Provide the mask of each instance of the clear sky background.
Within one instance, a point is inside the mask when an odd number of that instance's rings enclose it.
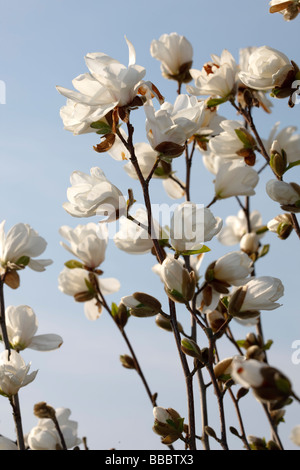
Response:
[[[138,185],[127,177],[122,164],[105,155],[96,154],[92,148],[98,141],[95,135],[75,136],[64,130],[58,111],[66,101],[55,89],[56,85],[72,88],[71,79],[87,71],[83,57],[89,52],[105,52],[126,65],[128,61],[128,51],[124,36],[128,37],[136,49],[137,63],[147,68],[146,78],[156,84],[167,100],[172,102],[176,96],[176,84],[161,78],[159,62],[152,58],[149,51],[151,41],[166,33],[176,32],[187,37],[194,47],[194,67],[200,69],[213,52],[219,55],[226,47],[238,61],[239,48],[267,45],[282,51],[300,65],[298,33],[300,18],[288,23],[279,15],[269,15],[267,0],[233,0],[212,2],[191,0],[114,1],[111,5],[107,1],[31,0],[0,2],[0,79],[6,83],[6,104],[0,105],[1,136],[0,141],[0,218],[6,220],[6,230],[18,222],[28,223],[48,241],[48,247],[43,257],[53,259],[54,263],[42,274],[27,269],[21,273],[21,287],[16,291],[6,289],[6,305],[28,304],[34,309],[39,321],[39,333],[58,333],[64,338],[61,350],[45,353],[26,350],[22,355],[26,361],[32,361],[32,370],[40,369],[36,380],[20,392],[24,431],[28,432],[37,423],[32,411],[35,402],[46,401],[54,407],[66,407],[72,410],[71,418],[79,422],[79,437],[86,436],[91,449],[166,449],[152,430],[153,418],[150,402],[136,373],[120,366],[119,355],[129,353],[114,323],[105,313],[95,322],[88,321],[83,314],[83,306],[59,291],[57,277],[70,256],[59,244],[61,239],[58,232],[61,225],[74,226],[97,219],[74,219],[63,210],[70,175],[75,169],[89,173],[91,166],[100,166],[110,180],[126,194],[129,187],[133,188],[136,199],[142,203]],[[274,345],[269,353],[269,362],[290,376],[298,395],[300,390],[299,367],[291,362],[293,340],[300,340],[299,317],[299,241],[294,233],[285,243],[270,233],[263,240],[271,245],[270,253],[256,265],[258,274],[280,277],[285,285],[285,294],[282,307],[272,312],[263,312],[263,323],[266,339],[274,339]],[[173,336],[157,328],[153,319],[130,318],[127,329],[153,393],[158,391],[158,405],[172,407],[186,417],[185,387]],[[132,256],[118,251],[111,239],[103,268],[105,277],[117,277],[121,283],[121,290],[107,299],[118,303],[122,296],[140,290],[156,296],[166,303],[161,283],[151,271],[154,261],[152,255]],[[282,127],[299,124],[299,106],[289,109],[285,100],[274,102],[273,114],[255,112],[254,116],[262,136],[266,139],[275,122],[280,121]],[[242,409],[246,416],[246,432],[270,439],[269,428],[260,406],[250,396],[243,400]],[[192,200],[206,205],[213,197],[212,175],[205,170],[198,153],[193,175]],[[264,187],[271,174],[267,169],[262,176],[251,209],[260,209],[265,223],[280,212],[279,206],[265,195]],[[283,443],[289,449],[295,448],[288,437],[293,426],[300,424],[299,404],[286,408],[286,422],[280,426]],[[0,396],[0,433],[14,439],[13,422],[8,401]],[[223,201],[212,207],[214,215],[223,217],[239,212],[235,201]],[[231,249],[214,241],[208,245],[213,250],[207,257],[207,264]],[[143,116],[139,113],[134,121],[136,141],[145,141]],[[153,181],[153,203],[167,201],[160,181]],[[217,405],[212,396],[211,425],[219,430]],[[228,402],[227,425],[237,426],[235,415]],[[220,353],[224,357],[234,354],[229,344],[221,342]],[[243,338],[248,330],[235,324],[236,338]],[[190,324],[185,312],[178,309],[178,318],[184,324]],[[229,118],[236,117],[226,105],[219,112]],[[231,437],[231,448],[241,448],[237,438]],[[295,169],[289,178],[299,182],[299,171]],[[181,168],[178,161],[178,177]]]

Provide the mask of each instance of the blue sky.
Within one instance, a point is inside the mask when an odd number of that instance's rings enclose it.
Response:
[[[74,77],[87,71],[83,57],[89,52],[105,52],[127,65],[128,51],[124,36],[128,37],[136,49],[137,63],[147,68],[146,78],[154,82],[169,102],[176,98],[176,84],[165,80],[161,76],[159,63],[149,55],[150,42],[165,33],[176,32],[187,37],[194,47],[194,67],[200,69],[212,53],[220,54],[226,47],[238,61],[239,48],[268,45],[283,52],[300,64],[298,43],[299,19],[287,24],[281,16],[268,14],[268,0],[237,0],[208,2],[198,1],[115,1],[111,9],[108,2],[92,0],[87,3],[55,0],[49,1],[20,1],[1,2],[0,34],[0,79],[6,83],[6,105],[0,105],[1,138],[0,143],[1,169],[0,200],[1,220],[5,219],[7,230],[18,221],[28,223],[47,239],[48,246],[45,256],[55,260],[45,273],[23,271],[19,291],[6,290],[6,305],[28,304],[34,309],[39,321],[39,333],[58,333],[65,341],[60,351],[41,353],[26,350],[23,355],[27,361],[32,361],[32,370],[39,369],[37,379],[20,393],[25,433],[37,422],[31,412],[36,401],[46,401],[55,407],[65,406],[72,409],[72,418],[78,421],[80,437],[86,435],[91,448],[106,449],[113,447],[120,449],[164,448],[152,430],[153,418],[150,404],[136,374],[121,367],[118,357],[128,351],[112,321],[104,313],[95,324],[85,319],[82,306],[58,291],[57,277],[69,255],[60,245],[59,226],[64,225],[74,226],[88,221],[74,219],[63,210],[70,175],[75,169],[88,172],[92,166],[100,166],[110,180],[126,194],[128,187],[133,187],[136,198],[141,197],[138,185],[126,179],[122,164],[93,151],[95,135],[75,136],[64,130],[58,111],[66,101],[55,89],[56,84],[69,88]],[[270,255],[257,266],[261,275],[270,275],[281,278],[287,288],[282,307],[274,312],[264,312],[263,321],[266,336],[275,342],[270,354],[270,361],[290,375],[299,392],[299,367],[291,363],[291,343],[299,338],[299,309],[295,301],[295,293],[299,287],[299,276],[296,269],[299,262],[299,241],[294,234],[286,243],[268,233],[264,243],[271,243]],[[128,326],[128,334],[136,348],[152,390],[157,392],[160,406],[173,407],[185,415],[185,389],[172,336],[155,327],[152,319],[132,319]],[[132,257],[118,251],[111,240],[103,268],[107,277],[116,276],[121,282],[121,291],[108,299],[118,303],[121,296],[147,288],[148,294],[163,295],[162,286],[151,271],[153,260],[149,255]],[[263,137],[267,137],[274,122],[281,121],[282,127],[299,124],[299,106],[289,109],[285,100],[277,100],[272,115],[256,112],[255,119]],[[199,158],[193,177],[199,191],[192,192],[195,202],[207,204],[212,198],[212,175],[204,172]],[[263,175],[252,206],[261,210],[265,222],[277,215],[279,207],[264,194],[264,186],[271,173]],[[4,398],[0,400],[0,433],[13,438],[13,424],[8,404]],[[248,434],[255,434],[260,407],[245,398],[245,412],[249,414]],[[282,435],[287,436],[294,425],[299,424],[299,409],[293,405],[287,412],[286,423],[282,425]],[[213,214],[223,217],[237,212],[239,207],[230,201],[214,205]],[[136,142],[145,140],[142,118],[134,123]],[[155,181],[153,202],[160,202],[166,196],[159,183]],[[224,248],[215,242],[211,247],[215,258],[224,254]],[[262,414],[261,433],[268,437],[268,426]],[[220,113],[232,119],[236,116],[225,106]],[[223,356],[231,354],[229,346],[221,344]],[[237,336],[245,335],[245,330],[236,325]],[[287,447],[294,448],[288,437],[282,439]],[[212,423],[217,423],[217,413],[212,410]],[[299,171],[295,169],[292,177],[299,180]],[[232,446],[240,446],[234,437]]]

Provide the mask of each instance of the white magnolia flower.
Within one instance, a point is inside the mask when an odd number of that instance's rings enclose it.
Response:
[[[267,46],[263,46],[255,49],[253,53],[249,57],[248,71],[243,71],[239,72],[239,78],[247,87],[259,90],[270,90],[278,86],[282,86],[286,79],[288,74],[293,70],[293,66],[291,65],[290,61],[286,55],[277,50]]]
[[[247,233],[241,238],[240,243],[240,250],[250,255],[257,252],[260,245],[259,239],[258,235],[254,232],[249,232],[251,233]]]
[[[243,195],[247,196],[254,195],[255,193],[254,189],[258,182],[259,178],[258,173],[252,168],[244,164],[244,161],[234,160],[228,160],[220,164],[215,180],[215,196],[218,198],[226,198],[234,196]]]
[[[87,282],[88,280],[88,273],[86,270],[79,268],[69,269],[64,267],[58,278],[58,289],[66,295],[75,296],[79,294],[88,292]],[[98,283],[102,294],[105,296],[117,292],[120,288],[120,284],[118,280],[114,278],[97,278]],[[100,312],[95,300],[93,298],[84,302],[84,313],[89,320],[96,320],[100,316]]]
[[[291,441],[298,446],[300,446],[300,425],[296,426],[292,429],[290,437]]]
[[[272,0],[269,2],[270,8],[270,13],[274,13],[278,12],[282,14],[285,21],[290,21],[296,18],[300,10],[300,4],[299,0],[284,1],[282,0]]]
[[[78,76],[72,81],[75,90],[71,90],[61,87],[56,88],[65,97],[81,105],[82,109],[80,112],[82,122],[90,123],[100,120],[110,111],[117,106],[120,107],[129,105],[137,95],[140,83],[146,72],[144,68],[135,64],[136,58],[135,50],[131,42],[126,39],[129,51],[129,62],[127,67],[116,60],[103,53],[90,53],[85,56],[85,62],[90,72]]]
[[[213,274],[215,279],[226,282],[233,285],[238,285],[242,282],[249,276],[250,276],[253,270],[253,262],[250,257],[246,254],[242,252],[238,251],[233,251],[235,252],[230,252],[224,255],[217,260],[213,268]]]
[[[17,394],[20,388],[25,386],[32,382],[35,378],[38,371],[35,371],[29,374],[30,364],[26,365],[23,359],[18,352],[12,349],[9,354],[9,350],[4,350],[0,355],[0,393],[4,395],[9,397]]]
[[[166,257],[161,265],[161,269],[160,274],[162,280],[165,285],[166,292],[172,299],[176,301],[183,302],[189,301],[193,297],[195,286],[195,277],[183,266],[182,262],[177,259],[173,258]]]
[[[256,47],[248,47],[240,49],[239,54],[239,71],[248,73],[249,63],[249,58],[252,53],[258,48]],[[262,107],[265,112],[270,113],[273,105],[272,101],[267,98],[268,94],[264,91],[259,90],[255,90],[251,89],[253,97],[257,100],[259,106]],[[239,80],[238,86],[240,90],[246,86]]]
[[[48,418],[44,418],[39,420],[37,425],[30,431],[27,437],[27,441],[30,449],[39,451],[44,450],[57,450],[57,448],[61,448],[61,441],[52,419]],[[69,419],[71,412],[69,409],[63,408],[59,408],[55,410],[56,418],[64,438],[67,449],[73,448],[81,443],[81,440],[77,436],[78,423]]]
[[[219,124],[223,131],[218,135],[209,140],[209,148],[214,154],[224,158],[232,159],[241,158],[240,151],[244,149],[245,145],[239,137],[238,135],[239,131],[250,143],[250,140],[254,146],[254,140],[249,134],[247,130],[243,127],[243,123],[239,121],[233,120],[224,120]]]
[[[268,230],[277,234],[280,239],[285,239],[289,236],[293,229],[293,223],[291,215],[288,213],[283,213],[270,220],[267,224],[267,226]]]
[[[240,312],[247,311],[274,310],[282,305],[275,301],[279,300],[284,294],[284,287],[280,279],[269,276],[263,276],[250,279],[245,285],[244,283],[243,289],[246,293],[245,297],[240,308]]]
[[[64,125],[64,129],[69,131],[76,135],[88,133],[97,131],[97,129],[91,127],[90,124],[98,119],[93,117],[94,109],[87,105],[82,104],[68,98],[65,106],[61,107],[60,112],[60,116],[62,120]],[[105,117],[102,121],[106,122]]]
[[[193,48],[190,42],[183,36],[181,36],[176,33],[169,34],[164,34],[157,40],[153,40],[151,43],[150,50],[151,56],[160,61],[162,74],[165,78],[177,80],[182,83],[191,79],[191,78],[188,72],[192,64],[193,58]]]
[[[223,159],[217,155],[212,152],[209,147],[208,147],[207,151],[202,152],[202,160],[205,167],[208,171],[214,175],[218,173],[220,165],[223,161]]]
[[[167,238],[158,223],[153,219],[152,236],[150,237],[146,228],[148,225],[148,216],[146,211],[142,207],[136,211],[133,217],[136,222],[133,221],[124,217],[120,219],[120,229],[114,236],[114,241],[117,247],[123,251],[132,254],[144,254],[150,252],[153,247],[153,238],[159,239],[163,237]]]
[[[190,71],[191,75],[194,80],[195,86],[186,85],[187,90],[190,94],[198,96],[201,95],[215,96],[223,98],[227,98],[233,91],[235,87],[237,70],[237,65],[235,60],[229,51],[223,50],[220,57],[215,54],[211,55],[211,61],[206,63],[201,70],[191,69]]]
[[[65,249],[78,258],[84,263],[84,265],[90,268],[94,268],[103,263],[108,242],[108,229],[106,224],[101,224],[89,223],[85,225],[79,225],[74,228],[63,226],[59,229],[59,233],[66,239],[69,245],[63,242],[59,242]]]
[[[225,220],[225,224],[220,232],[217,237],[219,241],[223,244],[227,246],[231,246],[240,243],[243,236],[248,233],[248,226],[247,219],[243,210],[240,210],[236,216],[230,215]],[[261,214],[256,210],[255,210],[250,213],[250,223],[251,231],[255,233],[258,230],[263,226]],[[263,232],[262,234],[258,235],[259,238],[263,236]]]
[[[63,342],[62,338],[58,335],[54,334],[50,334],[36,335],[38,327],[38,322],[34,311],[28,305],[20,305],[18,306],[7,306],[5,314],[7,331],[9,340],[11,347],[18,351],[28,348],[41,351],[50,351],[59,348]]]
[[[149,143],[142,142],[134,144],[136,158],[137,158],[140,169],[145,179],[147,178],[151,171],[159,155],[159,153],[152,148]],[[128,162],[124,167],[124,169],[129,176],[134,179],[138,179],[138,176],[134,167],[132,163]],[[156,170],[153,175],[153,178],[165,178],[167,177],[162,166],[160,162]]]
[[[262,374],[262,369],[270,367],[268,365],[262,362],[252,359],[247,360],[241,356],[237,356],[233,358],[231,365],[231,376],[234,381],[239,384],[243,387],[248,389],[248,388],[252,387],[256,388],[261,386],[264,382],[264,378]]]
[[[269,155],[275,141],[279,152],[281,153],[283,149],[284,150],[288,164],[294,162],[300,159],[300,134],[295,134],[297,127],[295,126],[289,126],[284,128],[278,132],[280,122],[277,122],[272,129],[268,139],[264,141],[264,145]]]
[[[145,104],[144,108],[146,115],[146,131],[149,142],[153,149],[163,153],[160,144],[171,143],[181,147],[199,129],[204,118],[204,102],[198,102],[197,97],[190,97],[181,93],[176,99],[173,106],[171,103],[165,102],[156,112],[151,102]],[[181,149],[180,155],[184,149]],[[178,157],[178,154],[173,155]]]
[[[46,250],[47,243],[43,237],[39,236],[37,232],[31,228],[28,224],[18,223],[11,228],[6,235],[4,229],[5,221],[2,221],[0,225],[0,262],[3,269],[12,264],[24,263],[24,257],[29,258],[28,266],[32,269],[39,272],[44,271],[46,266],[52,264],[52,260],[46,259],[34,259],[42,254]]]
[[[266,191],[270,198],[284,206],[287,205],[293,205],[300,200],[300,192],[298,187],[293,185],[292,183],[288,183],[283,181],[275,180],[269,180],[266,185]]]
[[[74,171],[71,175],[70,179],[71,185],[67,191],[67,195],[69,202],[63,203],[63,208],[71,215],[75,217],[89,217],[97,215],[107,216],[106,222],[110,222],[120,217],[125,210],[126,206],[126,201],[120,190],[107,179],[103,171],[100,168],[94,167],[90,170],[90,175],[84,173],[80,171]]]
[[[0,450],[7,450],[14,451],[19,450],[17,444],[10,439],[5,437],[5,436],[0,435]]]
[[[210,241],[221,229],[222,225],[222,221],[219,217],[215,218],[210,210],[194,203],[190,202],[184,202],[175,208],[171,221],[170,238],[171,245],[176,251],[181,252],[192,250],[198,250],[202,248],[204,242]]]

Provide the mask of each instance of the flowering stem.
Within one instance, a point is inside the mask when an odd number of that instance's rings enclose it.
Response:
[[[51,418],[53,422],[60,439],[62,448],[62,450],[67,450],[67,448],[65,440],[63,434],[61,430],[57,419],[56,416],[54,416]]]
[[[19,403],[18,394],[16,394],[9,398],[13,411],[13,416],[15,423],[16,428],[17,440],[19,450],[25,450],[24,437],[23,433],[20,407]],[[4,284],[5,274],[0,277],[0,324],[2,340],[4,343],[5,348],[8,352],[8,361],[10,357],[10,353],[11,349],[7,331],[5,319],[5,313],[4,290]]]
[[[13,416],[15,423],[16,428],[17,440],[18,449],[21,450],[25,450],[25,446],[24,439],[22,424],[18,394],[16,394],[8,398],[12,407],[13,412]]]

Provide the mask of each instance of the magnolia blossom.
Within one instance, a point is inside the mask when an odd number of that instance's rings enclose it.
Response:
[[[246,254],[242,252],[238,251],[233,251],[235,252],[230,252],[219,258],[214,265],[213,270],[213,275],[215,279],[226,282],[233,285],[238,285],[246,279],[252,273],[253,269],[253,262],[250,257]]]
[[[251,91],[254,99],[256,100],[258,106],[262,107],[265,112],[270,113],[273,105],[272,101],[267,98],[268,94],[264,91],[251,89]],[[239,71],[248,73],[249,63],[249,58],[252,53],[258,48],[256,47],[246,47],[239,50]],[[245,88],[244,83],[239,80],[237,85],[240,92],[239,97],[238,95],[239,100],[242,100],[242,105],[245,105],[244,100],[243,92]]]
[[[276,301],[281,298],[284,294],[284,287],[280,279],[269,276],[263,276],[251,279],[243,286],[243,290],[245,293],[244,299],[240,308],[240,312],[249,311],[270,310],[274,310],[282,305]]]
[[[192,64],[193,56],[193,48],[190,42],[183,36],[181,36],[176,33],[172,33],[170,34],[164,34],[157,40],[153,40],[151,43],[150,50],[151,56],[160,61],[162,74],[165,78],[178,80],[180,82],[185,82],[190,80],[191,78],[188,72]]]
[[[267,224],[267,227],[269,231],[276,233],[280,239],[286,239],[290,234],[293,230],[293,223],[292,219],[291,214],[287,213],[283,213],[270,220]]]
[[[171,157],[180,155],[185,149],[181,148],[190,137],[199,129],[204,118],[204,102],[198,102],[197,97],[190,97],[181,93],[176,99],[173,106],[171,103],[165,102],[156,112],[151,102],[145,104],[144,108],[146,115],[146,127],[147,137],[152,148]],[[167,147],[164,145],[168,143]]]
[[[41,351],[50,351],[59,348],[63,342],[62,338],[58,335],[54,334],[50,334],[36,335],[38,327],[38,322],[34,312],[28,305],[20,305],[18,306],[7,306],[5,314],[7,331],[9,340],[11,347],[18,351],[28,348]]]
[[[73,229],[68,226],[63,226],[59,229],[59,233],[66,239],[69,245],[63,242],[59,242],[64,248],[72,254],[80,259],[84,264],[90,268],[94,268],[103,263],[108,242],[108,229],[106,224],[101,224],[89,223],[85,225],[79,225]]]
[[[297,127],[295,126],[289,126],[284,128],[278,132],[280,122],[277,122],[273,127],[267,140],[264,141],[264,145],[267,150],[270,154],[274,144],[276,141],[276,147],[281,154],[282,150],[285,152],[286,158],[287,163],[291,163],[295,162],[300,159],[300,134],[295,134]]]
[[[243,71],[239,72],[239,78],[247,87],[259,90],[271,90],[277,86],[281,87],[284,83],[289,73],[294,70],[287,56],[279,51],[267,46],[263,46],[255,49],[253,53],[249,57],[248,71]]]
[[[232,359],[231,365],[231,376],[234,381],[239,384],[243,387],[248,389],[248,388],[252,387],[256,388],[262,386],[264,379],[262,374],[262,370],[268,368],[269,366],[262,362],[252,359],[247,360],[241,356],[237,356]]]
[[[230,246],[240,243],[243,236],[248,233],[247,219],[243,210],[241,209],[236,216],[230,215],[225,220],[225,224],[220,232],[217,237],[218,239],[223,245]],[[254,233],[263,227],[261,214],[256,210],[251,212],[249,217],[251,229]],[[263,235],[263,233],[258,235],[260,239]]]
[[[229,51],[223,50],[220,57],[215,54],[211,55],[211,61],[206,63],[201,70],[191,69],[190,71],[191,75],[194,80],[195,86],[187,85],[187,90],[190,94],[198,96],[201,95],[217,96],[223,98],[227,98],[233,91],[235,87],[237,70],[237,65],[235,60]]]
[[[33,259],[39,256],[45,251],[47,244],[44,238],[38,235],[38,233],[27,224],[19,223],[13,226],[5,236],[4,227],[6,221],[2,221],[0,225],[0,261],[2,270],[14,264],[17,265],[27,265],[32,269],[39,272],[44,271],[46,266],[52,264],[52,260],[46,259]]]
[[[278,12],[282,14],[285,21],[290,21],[296,18],[300,10],[300,4],[299,0],[284,1],[282,0],[272,0],[269,2],[270,8],[270,13],[274,13]]]
[[[79,268],[69,269],[64,267],[58,278],[58,287],[60,291],[67,295],[75,297],[79,294],[85,295],[88,300],[89,289],[88,291],[88,273],[86,270]],[[102,279],[96,278],[101,292],[104,296],[117,292],[120,288],[120,284],[118,280],[114,278],[106,278]],[[89,320],[95,320],[99,317],[101,312],[98,307],[97,303],[93,297],[92,292],[89,300],[84,301],[84,313]]]
[[[243,126],[243,122],[232,120],[224,120],[219,124],[223,131],[218,135],[209,140],[209,147],[212,152],[217,155],[221,157],[233,159],[236,158],[241,158],[241,152],[244,148],[250,148],[254,146],[254,140]],[[245,141],[249,143],[248,147],[245,145]],[[244,142],[240,139],[240,134],[243,139],[244,137]]]
[[[44,450],[56,450],[61,447],[61,441],[52,419],[48,418],[44,418],[39,420],[37,425],[30,431],[27,437],[27,441],[30,449],[39,451]],[[68,408],[59,408],[55,410],[55,415],[64,438],[67,449],[73,448],[81,443],[81,440],[77,436],[78,423],[69,419],[71,412]]]
[[[176,251],[181,252],[189,250],[198,250],[202,248],[204,242],[210,241],[221,229],[222,225],[222,221],[219,217],[215,218],[210,210],[194,203],[190,202],[184,202],[175,208],[171,221],[170,238],[171,245]]]
[[[26,365],[23,359],[18,352],[12,349],[11,351],[5,350],[0,354],[0,394],[10,397],[18,393],[19,389],[27,385],[32,382],[35,378],[38,371],[35,371],[29,374],[30,364]]]
[[[166,291],[171,298],[176,301],[183,302],[189,301],[193,297],[195,286],[195,278],[182,264],[178,259],[166,257],[161,266],[161,271],[160,273],[162,281],[164,282]]]
[[[125,211],[126,205],[125,199],[120,190],[107,179],[103,171],[100,168],[94,167],[90,171],[90,175],[84,173],[80,171],[74,171],[71,175],[70,179],[71,185],[67,191],[67,195],[69,202],[63,203],[63,208],[71,215],[75,217],[89,217],[97,215],[102,215],[107,216],[106,222],[110,222],[117,219]]]
[[[60,116],[62,120],[64,125],[64,129],[70,131],[75,135],[83,134],[97,131],[97,129],[91,127],[90,125],[92,122],[97,120],[97,118],[93,118],[93,113],[96,111],[90,106],[79,103],[71,99],[67,99],[65,106],[61,107],[60,112]],[[105,118],[102,119],[106,122]]]
[[[291,432],[290,438],[292,442],[298,446],[300,446],[300,425],[294,427]]]
[[[72,81],[75,91],[61,87],[56,88],[65,97],[81,105],[81,109],[78,113],[81,123],[85,123],[89,124],[101,119],[110,111],[117,106],[120,107],[129,105],[137,95],[140,84],[146,72],[144,68],[135,64],[136,58],[135,50],[131,42],[126,39],[129,51],[129,60],[128,67],[124,66],[118,61],[103,53],[90,53],[86,55],[85,61],[90,73],[81,74]],[[66,113],[65,109],[62,113]]]
[[[250,196],[255,194],[254,188],[257,184],[259,179],[258,173],[252,168],[244,164],[244,161],[234,160],[228,160],[220,164],[215,180],[215,196],[218,198],[226,198],[241,195]]]
[[[266,191],[270,198],[284,206],[287,205],[287,206],[296,204],[300,199],[300,188],[295,184],[277,180],[269,180],[266,185]]]
[[[167,236],[162,230],[158,223],[154,219],[153,224],[151,237],[150,237],[147,229],[148,223],[148,215],[144,208],[139,208],[133,216],[134,221],[124,217],[120,219],[120,229],[114,236],[114,241],[117,247],[123,251],[132,254],[142,254],[150,252],[153,247],[153,238],[167,238]]]

